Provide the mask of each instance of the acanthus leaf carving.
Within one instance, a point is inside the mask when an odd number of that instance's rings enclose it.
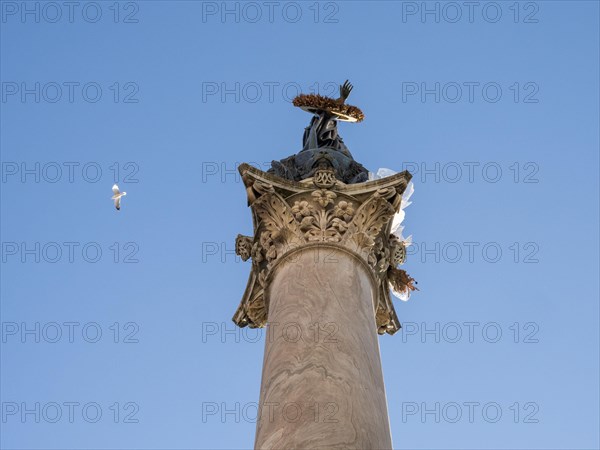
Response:
[[[368,255],[375,244],[375,240],[381,232],[382,228],[388,224],[395,212],[394,208],[386,198],[381,194],[387,194],[387,192],[382,193],[380,189],[358,208],[354,217],[350,223],[346,236],[349,243],[358,251]]]
[[[389,290],[390,286],[405,289],[414,289],[413,280],[406,273],[396,268],[406,257],[406,247],[396,236],[387,234],[390,221],[400,205],[400,198],[407,181],[399,178],[386,186],[379,181],[365,184],[358,194],[350,195],[353,189],[348,190],[343,183],[339,183],[324,176],[315,181],[313,185],[287,182],[281,183],[255,169],[247,170],[242,176],[248,192],[249,203],[254,213],[254,237],[238,235],[236,242],[236,252],[243,260],[252,259],[252,271],[247,290],[233,320],[240,326],[261,327],[267,323],[268,300],[266,296],[269,274],[275,263],[287,253],[303,245],[323,242],[346,248],[367,262],[378,284],[376,319],[378,332],[393,334],[399,329],[400,325],[396,317]]]
[[[299,236],[299,226],[288,204],[279,194],[272,192],[263,195],[254,202],[253,208],[260,219],[262,226],[269,234],[269,238],[276,242],[280,242],[295,236]]]

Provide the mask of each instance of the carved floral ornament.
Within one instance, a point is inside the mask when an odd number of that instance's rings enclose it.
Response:
[[[253,237],[238,235],[235,248],[242,260],[252,259],[252,269],[245,293],[233,319],[239,326],[262,327],[266,325],[268,305],[264,302],[269,273],[275,262],[294,249],[302,246],[320,242],[343,247],[363,259],[372,270],[372,274],[379,285],[376,318],[379,333],[395,333],[400,327],[390,296],[389,288],[408,294],[415,289],[412,278],[397,266],[405,262],[406,252],[405,243],[395,235],[390,233],[392,217],[399,211],[403,193],[411,176],[407,172],[383,179],[355,185],[345,185],[331,177],[331,171],[327,169],[317,171],[314,177],[301,183],[283,180],[242,164],[239,169],[247,189],[249,204],[252,208],[255,232]]]

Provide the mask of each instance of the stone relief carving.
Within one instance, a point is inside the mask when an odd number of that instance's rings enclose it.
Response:
[[[232,320],[240,326],[261,327],[266,326],[268,307],[265,297],[269,273],[276,261],[295,248],[318,242],[343,247],[361,257],[372,270],[372,274],[379,284],[376,314],[378,333],[394,334],[400,327],[389,293],[390,283],[396,290],[406,289],[408,285],[413,289],[411,277],[396,267],[405,261],[406,251],[402,242],[390,232],[390,221],[400,205],[401,195],[411,177],[407,173],[385,180],[372,181],[350,188],[332,177],[331,168],[320,168],[309,182],[300,183],[281,180],[243,164],[240,169],[246,188],[254,220],[254,237],[238,235],[235,246],[236,252],[244,261],[251,259],[252,269],[245,294]]]
[[[236,254],[240,256],[243,261],[247,261],[251,256],[253,245],[252,238],[250,237],[239,234],[236,238],[235,248]]]

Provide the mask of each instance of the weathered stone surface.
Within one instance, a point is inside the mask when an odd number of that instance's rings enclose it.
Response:
[[[255,447],[261,449],[391,449],[391,439],[377,334],[397,332],[400,325],[390,298],[389,285],[394,279],[396,265],[406,257],[396,237],[390,234],[392,216],[400,209],[402,194],[411,176],[407,172],[364,183],[346,184],[337,178],[335,167],[319,166],[310,177],[301,182],[286,180],[243,164],[240,168],[253,216],[254,236],[237,236],[236,250],[243,260],[252,259],[252,269],[246,290],[233,319],[238,326],[267,327],[263,373]]]
[[[369,267],[355,256],[338,248],[312,246],[290,254],[276,265],[268,291],[270,301],[260,401],[261,415],[257,427],[255,449],[388,449],[392,446],[375,322],[375,301],[377,294]]]
[[[379,333],[394,334],[400,327],[389,293],[389,282],[393,267],[398,259],[397,240],[390,232],[392,215],[400,208],[401,196],[411,177],[407,171],[393,176],[364,183],[346,184],[336,179],[332,170],[317,170],[313,177],[302,182],[288,181],[261,171],[243,163],[239,169],[245,184],[254,222],[254,237],[238,236],[235,249],[243,259],[252,258],[252,268],[247,287],[233,320],[238,326],[264,327],[268,319],[268,299],[264,296],[268,277],[274,263],[288,252],[310,243],[326,243],[339,246],[357,254],[371,267],[377,286],[376,326]]]

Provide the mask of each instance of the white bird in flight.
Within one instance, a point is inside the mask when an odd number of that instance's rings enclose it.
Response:
[[[110,198],[114,200],[114,203],[117,210],[120,210],[121,197],[125,196],[127,192],[120,192],[119,188],[117,184],[114,184],[112,188],[113,193],[114,195]]]

